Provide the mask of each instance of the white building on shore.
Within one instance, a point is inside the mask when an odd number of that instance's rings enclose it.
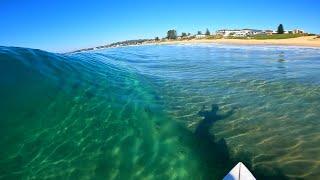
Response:
[[[201,39],[206,37],[206,35],[202,34],[198,34],[194,36],[196,37],[194,38]]]
[[[216,31],[217,36],[218,35],[221,35],[225,37],[235,35],[233,34],[240,33],[240,30],[235,30],[237,29],[233,30],[227,29],[224,29]]]
[[[258,35],[263,35],[261,34],[268,35],[277,34],[277,31],[270,30],[266,30],[248,29],[222,29],[222,30],[215,31],[217,35],[221,35],[224,37],[244,37]],[[306,33],[302,30],[300,29],[295,29],[291,30],[286,30],[285,29],[284,34],[302,34]]]
[[[218,35],[221,35],[225,37],[229,36],[238,37],[243,37],[255,35],[264,33],[263,32],[262,30],[250,29],[232,29],[234,30],[227,29],[224,29],[216,31],[217,36]]]
[[[304,34],[304,30],[298,29],[294,29],[290,32],[293,34]]]

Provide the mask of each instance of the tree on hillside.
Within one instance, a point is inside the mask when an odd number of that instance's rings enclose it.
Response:
[[[160,40],[159,37],[155,37],[155,41],[159,41]]]
[[[284,34],[284,29],[282,24],[281,23],[278,27],[277,32],[279,34]]]
[[[207,28],[205,34],[207,36],[211,35],[210,34],[210,32]]]
[[[167,33],[167,38],[170,39],[176,39],[177,38],[177,34],[176,30],[169,30]]]
[[[188,36],[187,35],[187,33],[183,32],[182,32],[181,36],[184,37]]]
[[[197,34],[200,35],[203,33],[200,31],[198,31]]]

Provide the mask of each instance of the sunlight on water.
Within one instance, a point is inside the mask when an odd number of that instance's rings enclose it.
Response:
[[[2,149],[0,155],[0,179],[52,178],[57,179],[175,179],[220,179],[239,161],[243,161],[257,178],[320,178],[319,120],[320,114],[320,53],[319,49],[303,48],[232,46],[210,45],[183,45],[149,46],[118,48],[78,54],[58,55],[30,49],[0,47],[0,98],[0,145]]]

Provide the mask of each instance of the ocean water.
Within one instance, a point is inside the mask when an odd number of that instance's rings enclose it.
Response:
[[[184,45],[143,46],[116,48],[72,54],[58,54],[24,48],[0,47],[0,179],[221,179],[238,161],[242,161],[258,179],[320,179],[320,49],[277,46],[242,46],[207,44]]]

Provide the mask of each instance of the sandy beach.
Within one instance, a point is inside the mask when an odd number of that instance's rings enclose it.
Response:
[[[277,45],[294,46],[315,47],[320,48],[320,38],[317,38],[317,36],[305,36],[303,37],[294,38],[286,39],[268,39],[264,40],[246,39],[202,39],[182,40],[178,40],[159,42],[154,42],[150,44],[174,44],[195,43],[213,43],[230,44],[251,45]]]

